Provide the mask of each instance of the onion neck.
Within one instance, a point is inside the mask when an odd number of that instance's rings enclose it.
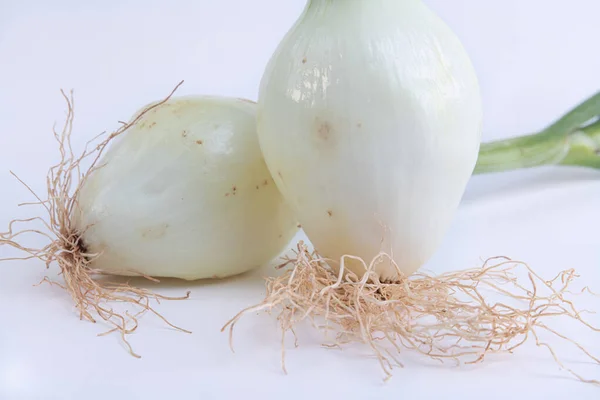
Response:
[[[337,6],[345,7],[344,8],[352,6],[364,6],[373,7],[377,3],[383,4],[412,3],[419,3],[423,0],[307,0],[306,10],[315,10]]]
[[[600,169],[600,92],[599,92],[572,110],[552,125],[540,132],[533,134],[515,138],[487,143],[481,145],[478,161],[474,173],[478,174],[498,172],[549,165],[563,165],[584,167]]]

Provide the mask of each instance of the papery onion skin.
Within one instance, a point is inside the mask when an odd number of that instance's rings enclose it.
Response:
[[[266,264],[281,252],[297,231],[297,221],[273,182],[262,156],[256,134],[256,105],[246,100],[221,97],[189,96],[171,99],[143,116],[136,124],[114,142],[99,164],[99,168],[84,182],[78,197],[79,209],[75,211],[73,218],[88,253],[100,254],[92,264],[92,268],[116,275],[144,275],[156,277],[170,277],[191,280],[205,278],[221,278],[245,272]]]
[[[322,255],[334,259],[348,253],[369,260],[381,251],[391,252],[403,273],[410,274],[420,268],[434,253],[446,234],[476,163],[482,131],[482,105],[478,81],[472,64],[462,44],[444,22],[419,0],[387,0],[373,1],[313,0],[279,46],[269,64],[262,81],[259,98],[258,133],[265,160],[279,188],[294,210],[308,237]],[[382,280],[397,279],[398,273],[389,264],[376,268]]]

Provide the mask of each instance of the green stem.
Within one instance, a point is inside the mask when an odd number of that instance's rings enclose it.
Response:
[[[600,169],[600,119],[599,121],[576,132],[570,136],[570,146],[569,151],[565,158],[561,161],[560,165],[578,166],[594,168]]]
[[[600,119],[589,125],[589,122],[600,117],[600,91],[593,96],[576,107],[557,121],[539,133],[498,141],[482,144],[474,173],[479,174],[497,172],[548,165],[565,165],[587,167],[600,169]]]

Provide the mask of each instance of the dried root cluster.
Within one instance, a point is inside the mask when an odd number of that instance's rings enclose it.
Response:
[[[377,357],[388,380],[394,365],[403,366],[397,355],[407,348],[435,360],[474,363],[483,361],[486,354],[512,352],[530,339],[534,339],[537,345],[547,348],[559,365],[581,381],[600,384],[598,380],[586,379],[564,365],[550,345],[542,341],[539,335],[543,331],[572,344],[596,364],[600,364],[600,360],[575,341],[548,325],[548,321],[557,317],[572,320],[596,332],[600,331],[582,318],[583,310],[578,310],[568,296],[585,293],[597,296],[587,287],[578,293],[569,292],[569,287],[576,277],[575,270],[564,271],[551,280],[544,280],[525,264],[505,258],[490,259],[481,267],[434,276],[418,273],[394,283],[379,282],[374,270],[379,263],[390,263],[401,271],[388,254],[381,253],[369,263],[353,256],[345,256],[337,263],[322,258],[300,242],[293,258],[287,258],[280,268],[290,266],[282,276],[266,278],[266,297],[262,303],[242,311],[224,326],[223,330],[229,328],[231,341],[235,324],[247,313],[278,311],[278,318],[282,331],[282,363],[285,372],[284,353],[283,349],[286,332],[292,332],[295,337],[294,327],[306,320],[326,335],[335,331],[333,341],[325,346],[341,346],[353,342],[366,343]],[[361,278],[343,266],[350,260],[360,261],[367,272]],[[521,283],[515,275],[520,268],[527,278]],[[485,298],[488,291],[494,291],[494,302]]]
[[[13,173],[16,178],[27,188],[37,201],[20,205],[42,207],[44,215],[10,221],[8,232],[0,233],[0,245],[9,245],[25,253],[25,257],[4,259],[0,261],[36,259],[43,261],[48,268],[54,264],[59,266],[64,283],[59,283],[46,277],[41,281],[62,287],[69,293],[73,300],[81,318],[95,323],[98,317],[113,327],[106,334],[114,332],[120,333],[131,354],[139,358],[126,339],[126,335],[136,331],[139,317],[148,312],[155,314],[171,327],[188,332],[171,324],[151,306],[150,301],[184,299],[189,296],[189,291],[186,296],[174,298],[162,296],[146,289],[135,288],[126,283],[109,282],[94,278],[103,273],[92,268],[94,258],[101,255],[88,253],[85,243],[81,240],[86,231],[73,225],[73,216],[78,210],[77,200],[79,191],[87,179],[97,168],[101,168],[100,161],[105,150],[112,140],[124,133],[148,112],[169,100],[182,82],[164,100],[147,108],[129,123],[123,123],[119,129],[108,135],[103,133],[88,142],[82,154],[75,155],[71,142],[74,118],[74,101],[72,91],[69,95],[61,92],[67,104],[67,118],[61,130],[54,130],[54,134],[60,153],[60,161],[50,168],[47,177],[47,193],[42,197],[37,194]],[[36,235],[48,244],[39,248],[32,248],[21,243],[28,234]],[[134,306],[135,312],[120,312],[108,304],[112,302]],[[89,164],[85,171],[81,167],[84,162]],[[145,276],[152,281],[158,280]]]

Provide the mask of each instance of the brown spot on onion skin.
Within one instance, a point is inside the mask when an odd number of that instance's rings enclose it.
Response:
[[[200,145],[204,144],[203,143],[203,141],[201,140],[197,140],[196,143]]]
[[[324,122],[320,124],[320,125],[317,132],[318,132],[318,136],[322,141],[326,141],[329,140],[331,135],[332,129],[331,125],[327,122]]]
[[[313,122],[311,134],[311,139],[315,147],[320,151],[332,151],[336,145],[337,139],[336,128],[333,123],[329,120],[325,118],[320,117],[316,117]]]
[[[330,217],[332,217],[333,213],[331,210],[328,210],[327,213],[329,216]]]
[[[304,65],[307,61],[307,59],[305,56],[302,60],[302,62]]]
[[[261,188],[257,185],[256,188],[257,190]]]
[[[141,234],[142,238],[146,239],[147,240],[154,240],[159,239],[165,236],[168,228],[169,228],[169,224],[163,224],[161,225],[155,226],[142,229]]]
[[[268,185],[268,181],[266,178],[263,182],[263,186],[267,186]]]

